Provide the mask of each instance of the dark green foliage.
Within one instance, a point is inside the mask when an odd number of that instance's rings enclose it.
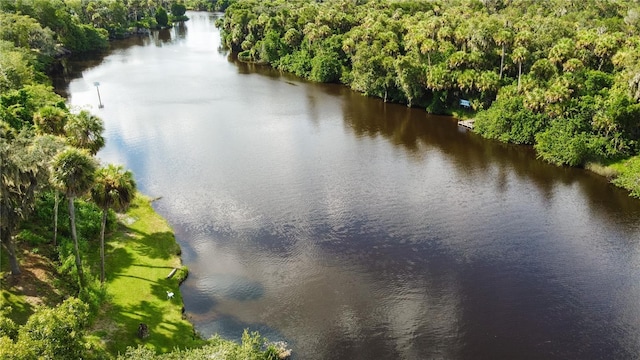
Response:
[[[102,210],[94,203],[82,200],[76,200],[76,206],[77,226],[79,237],[85,241],[97,243],[100,233],[101,214]],[[44,238],[49,242],[52,237],[52,227],[54,203],[54,196],[53,192],[44,192],[37,200],[35,206],[35,210],[31,218],[32,221],[25,227],[30,231],[36,234],[36,236]],[[69,238],[70,234],[67,202],[61,199],[59,208],[58,221],[58,232],[63,236]],[[109,211],[107,219],[107,233],[115,231],[117,224],[117,219],[114,211]]]
[[[322,52],[314,57],[311,61],[311,71],[309,77],[311,80],[324,83],[337,82],[341,77],[342,65],[338,59],[338,55],[334,52]]]
[[[203,11],[225,11],[231,4],[235,2],[234,0],[185,0],[185,4],[188,9],[198,10]]]
[[[185,14],[186,10],[186,6],[183,4],[177,3],[173,3],[171,6],[171,11],[172,15],[177,16],[182,16]]]
[[[75,24],[69,27],[68,32],[61,36],[61,40],[66,47],[71,51],[80,53],[89,52],[101,51],[108,48],[108,43],[109,35],[106,29],[98,29],[90,25],[84,24],[75,25]]]
[[[640,157],[635,157],[623,163],[626,171],[619,174],[619,176],[613,180],[613,183],[621,187],[628,189],[633,197],[640,198]]]
[[[168,24],[169,20],[168,15],[165,9],[161,7],[156,11],[155,18],[159,27],[166,27]]]
[[[446,114],[447,109],[447,105],[448,91],[432,91],[427,99],[426,111],[432,114]]]
[[[100,235],[101,221],[102,213],[101,209],[92,202],[77,202],[78,205],[76,209],[77,223],[77,229],[79,236],[89,241],[95,242],[96,245]],[[112,214],[112,219],[115,217]],[[111,226],[113,226],[113,221]]]
[[[181,350],[178,349],[170,353],[157,355],[151,350],[142,346],[135,348],[128,348],[124,355],[121,355],[116,359],[123,360],[196,360],[208,358],[211,354],[215,354],[217,358],[228,360],[277,360],[281,358],[277,355],[287,349],[282,349],[268,343],[266,339],[262,337],[256,332],[250,333],[245,329],[240,344],[215,336],[209,340],[208,344],[200,348]]]
[[[535,147],[539,157],[549,162],[559,165],[565,165],[576,166],[581,165],[595,157],[594,151],[598,144],[595,137],[581,130],[582,124],[571,119],[558,119],[553,121],[550,127],[544,131],[537,134]]]
[[[18,359],[23,360],[34,359],[75,359],[86,358],[87,348],[84,338],[84,331],[88,318],[88,306],[76,298],[69,298],[55,308],[41,307],[29,319],[25,325],[19,327],[17,334],[13,330],[14,337],[3,338],[0,342],[0,356],[4,359]]]
[[[588,94],[594,94],[600,92],[605,91],[613,86],[614,79],[612,74],[605,73],[601,71],[595,70],[590,70],[585,72],[582,78],[583,90],[582,88],[583,93]]]
[[[264,62],[272,64],[277,62],[282,55],[285,54],[286,44],[283,43],[280,37],[280,34],[274,30],[270,30],[270,31],[266,33],[263,39],[256,43],[256,45],[259,49],[258,59]]]
[[[535,139],[535,134],[544,129],[548,121],[548,117],[544,114],[540,113],[535,113],[524,107],[523,101],[522,97],[516,94],[513,88],[505,88],[498,97],[498,98],[488,110],[480,113],[476,116],[475,128],[477,132],[488,138],[519,144],[533,144]]]
[[[52,91],[52,88],[44,85],[28,85],[19,89],[0,94],[0,110],[2,111],[3,119],[13,128],[19,130],[26,126],[32,126],[34,114],[41,108],[47,106],[52,106],[60,108],[65,108],[64,99]]]
[[[25,229],[16,234],[16,239],[21,242],[24,242],[28,244],[33,247],[41,245],[49,242],[49,240],[38,234],[26,229]]]
[[[278,62],[277,68],[283,70],[293,73],[298,76],[307,78],[309,76],[312,69],[310,53],[306,50],[301,50],[290,54],[288,54],[282,57]]]

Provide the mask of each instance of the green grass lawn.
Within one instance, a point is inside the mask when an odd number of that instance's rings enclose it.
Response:
[[[178,275],[167,280],[167,275],[175,268],[181,268],[179,249],[171,229],[164,219],[155,213],[148,198],[138,195],[125,215],[120,218],[120,224],[117,232],[108,237],[106,244],[106,276],[108,300],[95,323],[92,333],[103,341],[108,351],[113,354],[124,353],[127,347],[142,344],[158,353],[170,351],[177,347],[181,348],[197,346],[204,343],[194,334],[193,325],[182,317],[182,301],[179,290]],[[140,323],[148,324],[149,336],[144,339],[138,338],[137,331]],[[96,255],[92,262],[99,267],[100,258]],[[173,300],[167,298],[167,291],[175,293]]]
[[[117,230],[106,237],[106,301],[102,303],[101,308],[87,334],[88,346],[97,351],[88,351],[99,358],[110,358],[127,359],[132,356],[138,359],[160,359],[165,357],[152,355],[171,352],[180,349],[178,353],[168,354],[172,358],[201,359],[215,354],[219,359],[274,359],[287,357],[291,351],[282,346],[271,346],[265,351],[264,339],[258,333],[245,333],[241,344],[215,337],[209,343],[195,335],[192,324],[182,317],[182,299],[179,290],[179,281],[186,275],[186,268],[182,267],[179,255],[180,251],[172,231],[167,222],[154,211],[148,198],[138,194],[126,214],[120,216]],[[39,305],[53,307],[62,302],[68,289],[61,287],[55,265],[50,259],[52,255],[44,256],[34,248],[22,246],[20,260],[23,266],[23,274],[16,278],[9,276],[6,255],[1,253],[0,272],[0,304],[3,310],[12,309],[3,314],[22,326]],[[97,239],[92,239],[84,260],[91,269],[92,274],[99,274],[100,268],[99,248]],[[149,336],[144,339],[138,338],[138,328],[141,322],[149,327]],[[174,268],[179,269],[173,277],[166,278]],[[174,292],[174,297],[169,299],[166,292]],[[134,348],[133,352],[126,353],[128,347]]]

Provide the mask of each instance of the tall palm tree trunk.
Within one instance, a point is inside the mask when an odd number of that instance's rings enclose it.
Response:
[[[74,199],[73,195],[68,197],[69,205],[70,225],[72,238],[74,242],[75,257],[75,261],[81,288],[83,288],[85,284],[84,277],[79,249],[77,234],[76,230],[75,215]]]
[[[504,64],[505,52],[505,44],[502,44],[501,60],[500,67],[499,79],[502,79],[503,73]]]
[[[57,241],[58,223],[58,219],[59,199],[59,193],[56,189],[54,199],[54,220],[53,233],[54,231],[53,238],[53,243],[54,247],[57,246]]]
[[[518,75],[518,92],[520,91],[521,81],[522,66],[522,62],[519,62]]]
[[[101,283],[104,283],[105,279],[105,246],[104,242],[105,238],[105,232],[107,217],[108,210],[107,209],[103,209],[102,219],[101,234],[100,252],[101,260],[101,278],[100,276]]]

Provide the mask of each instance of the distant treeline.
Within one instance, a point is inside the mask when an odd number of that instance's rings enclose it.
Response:
[[[185,0],[185,4],[189,9],[203,11],[224,11],[236,0]]]
[[[185,15],[186,7],[180,0],[90,0],[1,0],[0,5],[0,40],[12,41],[15,46],[37,50],[41,56],[62,55],[66,50],[78,53],[99,51],[108,47],[108,40],[126,37],[143,29],[154,29],[170,25],[172,21],[182,21],[187,20]]]
[[[321,2],[306,0],[239,0],[227,8],[225,17],[216,24],[221,28],[224,45],[236,52],[240,60],[267,64],[317,82],[340,82],[364,94],[424,108],[431,113],[453,113],[475,115],[477,132],[487,137],[513,143],[534,145],[540,157],[553,163],[580,166],[593,161],[603,161],[637,155],[640,149],[640,6],[637,1],[567,0],[449,0],[445,1],[331,0]]]

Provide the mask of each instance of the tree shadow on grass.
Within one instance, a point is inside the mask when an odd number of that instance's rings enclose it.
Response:
[[[124,271],[132,266],[134,262],[134,257],[127,249],[122,247],[118,247],[108,246],[105,252],[106,261],[105,270],[107,279],[108,277],[123,273]],[[98,258],[97,263],[101,262]]]
[[[124,239],[108,242],[106,245],[106,270],[107,274],[116,274],[125,272],[125,270],[134,266],[153,268],[167,268],[167,274],[174,268],[171,266],[156,266],[148,264],[144,264],[136,260],[133,253],[138,253],[153,259],[157,259],[168,260],[175,256],[179,253],[179,248],[172,233],[170,232],[154,233],[150,235],[138,232],[142,236],[131,236]],[[94,256],[93,261],[99,266],[100,260],[98,256]]]
[[[133,263],[132,266],[136,266],[150,268],[161,268],[168,269],[172,269],[175,267],[169,266],[155,266],[146,264],[138,263]]]
[[[192,346],[198,343],[199,339],[195,333],[193,327],[186,321],[182,320],[179,308],[169,304],[165,307],[164,302],[179,301],[179,298],[167,299],[164,291],[159,299],[151,301],[142,301],[134,305],[126,306],[113,306],[113,320],[122,325],[113,337],[112,342],[108,345],[112,353],[124,353],[128,346],[135,347],[140,344],[151,346],[158,353],[168,352],[179,346]],[[141,323],[147,324],[149,331],[149,336],[144,339],[138,337],[138,328]]]
[[[21,275],[8,275],[0,281],[0,289],[5,290],[1,292],[0,303],[4,309],[8,305],[12,308],[8,315],[11,318],[19,324],[24,324],[33,313],[36,305],[43,305],[51,307],[60,303],[62,296],[49,279],[56,270],[53,264],[45,257],[34,253],[29,249],[22,251],[20,262],[21,260]]]
[[[4,313],[10,306],[10,311],[2,314],[13,320],[18,324],[25,324],[29,317],[34,311],[34,306],[25,301],[21,301],[15,294],[20,292],[13,287],[7,286],[6,281],[0,281],[0,288],[7,291],[0,291],[0,305]]]
[[[176,241],[174,234],[170,231],[161,232],[157,232],[149,234],[132,228],[127,228],[126,231],[129,235],[131,243],[133,249],[142,253],[149,257],[159,259],[169,259],[174,256],[180,255],[180,248]],[[131,234],[136,234],[132,237]]]

